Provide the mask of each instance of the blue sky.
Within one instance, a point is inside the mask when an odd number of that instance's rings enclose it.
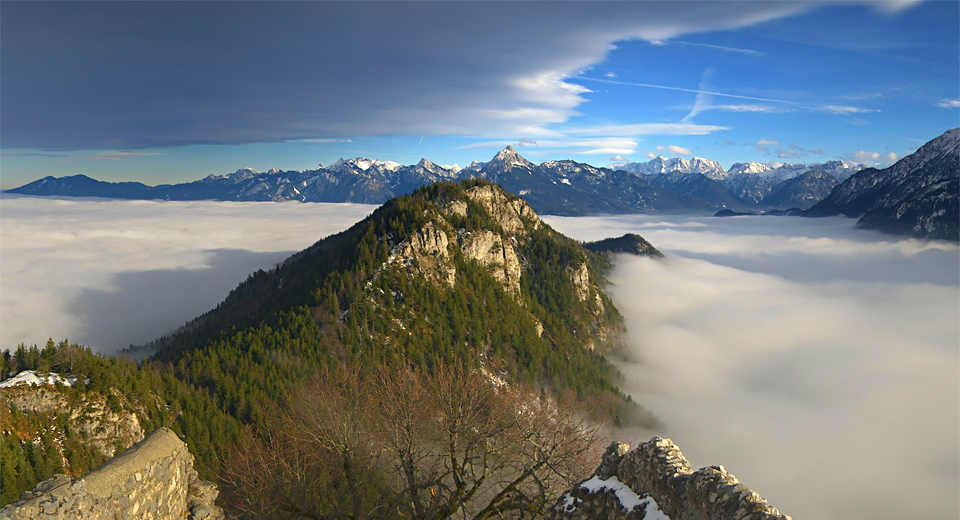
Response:
[[[486,160],[509,143],[533,161],[570,158],[600,166],[623,160],[644,161],[654,154],[715,159],[727,167],[739,161],[819,162],[835,159],[884,165],[960,123],[960,2],[751,2],[421,2],[3,3],[0,30],[0,188],[11,188],[47,175],[86,174],[102,180],[134,180],[152,184],[182,182],[244,168],[308,169],[346,157],[365,156],[411,164],[423,157],[444,164]]]

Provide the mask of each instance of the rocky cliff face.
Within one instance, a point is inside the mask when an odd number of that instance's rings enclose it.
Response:
[[[66,427],[80,434],[86,445],[95,449],[105,457],[112,457],[118,447],[127,449],[145,437],[138,415],[133,411],[135,405],[117,392],[111,399],[97,392],[88,392],[78,396],[66,394],[52,387],[17,386],[0,390],[8,409],[29,414],[37,414],[66,421]],[[45,433],[52,435],[64,461],[63,452],[66,440],[66,432],[53,428]],[[39,432],[22,431],[20,437],[35,437]],[[23,421],[22,426],[29,430],[34,421]]]
[[[24,493],[23,499],[0,509],[0,520],[65,519],[95,518],[99,519],[190,520],[217,520],[223,518],[223,513],[214,503],[218,491],[213,483],[200,480],[193,466],[193,458],[186,446],[170,429],[162,428],[155,431],[137,445],[80,478],[72,478],[62,475],[38,484],[34,490]]]
[[[532,233],[542,227],[541,220],[525,201],[507,196],[501,188],[490,185],[482,185],[465,190],[468,200],[474,203],[498,224],[502,231],[480,230],[467,230],[454,225],[456,219],[470,218],[470,206],[467,201],[460,200],[444,201],[428,222],[408,240],[395,246],[389,263],[408,267],[421,276],[453,286],[456,281],[455,251],[468,261],[474,261],[485,267],[495,280],[501,284],[504,290],[519,300],[523,267],[517,247]],[[581,302],[597,293],[597,287],[590,282],[585,263],[578,278],[573,276]]]
[[[782,514],[721,466],[712,466],[693,471],[678,447],[668,439],[656,437],[630,451],[628,444],[615,442],[610,445],[593,477],[576,486],[563,496],[545,516],[549,520],[585,520],[590,519],[627,520],[653,519],[662,520],[791,520],[789,516]]]

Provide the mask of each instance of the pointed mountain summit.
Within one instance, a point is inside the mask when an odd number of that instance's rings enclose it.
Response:
[[[489,161],[483,164],[483,169],[487,171],[508,171],[516,167],[532,168],[535,165],[527,160],[518,153],[512,146],[509,145],[499,152]]]

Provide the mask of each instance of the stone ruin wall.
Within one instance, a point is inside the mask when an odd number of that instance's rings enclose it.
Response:
[[[174,519],[218,520],[223,518],[223,512],[213,503],[219,491],[213,483],[200,480],[193,466],[193,458],[184,443],[169,428],[160,428],[147,436],[144,440],[80,478],[72,478],[61,475],[40,483],[31,491],[25,492],[21,500],[0,509],[0,520],[65,519],[99,519],[110,520],[141,519],[145,520]]]
[[[631,451],[626,443],[613,442],[607,449],[602,461],[593,478],[576,486],[563,496],[546,515],[547,520],[646,520],[663,518],[654,509],[673,520],[791,520],[790,516],[784,515],[720,466],[712,466],[693,471],[678,447],[669,439],[655,437]]]

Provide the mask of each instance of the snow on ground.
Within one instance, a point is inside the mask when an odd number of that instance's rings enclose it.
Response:
[[[641,497],[627,485],[614,476],[604,480],[595,475],[591,478],[581,483],[579,487],[593,493],[602,493],[606,491],[612,491],[615,495],[624,509],[629,512],[642,505],[644,506],[644,515],[643,520],[670,520],[668,516],[660,510],[655,499],[649,496]],[[568,494],[564,498],[563,511],[572,512],[576,507],[576,498]]]
[[[43,384],[54,385],[59,382],[61,384],[69,387],[74,385],[77,380],[77,376],[67,376],[63,377],[56,373],[51,372],[45,375],[41,375],[32,370],[24,370],[15,376],[0,382],[0,388],[8,388],[20,385],[39,386]]]

